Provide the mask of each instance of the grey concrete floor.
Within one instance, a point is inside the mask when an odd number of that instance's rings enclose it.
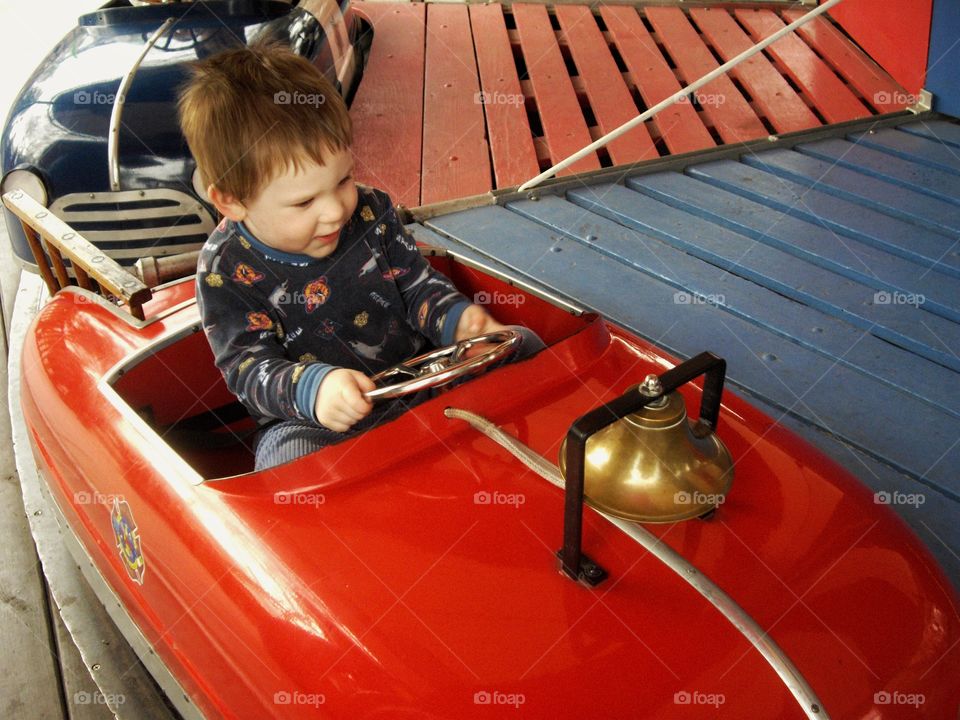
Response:
[[[0,717],[12,720],[44,719],[104,720],[113,716],[102,703],[87,701],[95,698],[96,688],[51,604],[24,513],[13,457],[6,389],[7,331],[20,274],[11,252],[4,224],[0,221],[0,295],[2,299],[3,338],[2,395],[0,402],[0,572]],[[45,0],[39,4],[3,0],[0,4],[0,50],[3,72],[0,76],[0,107],[5,118],[11,103],[33,70],[56,42],[75,24],[78,15],[101,4],[86,0]]]

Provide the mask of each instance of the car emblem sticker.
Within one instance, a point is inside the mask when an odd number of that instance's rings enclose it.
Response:
[[[130,507],[127,501],[114,497],[111,515],[111,521],[118,551],[121,559],[131,579],[142,586],[145,569],[145,559],[142,553],[140,536]]]

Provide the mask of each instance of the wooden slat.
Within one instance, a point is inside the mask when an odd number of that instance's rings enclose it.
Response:
[[[635,8],[627,6],[613,6],[605,5],[600,8],[602,18],[647,108],[653,107],[682,88],[643,23]],[[715,142],[692,105],[687,102],[680,102],[666,108],[650,120],[671,153],[690,152],[715,146]]]
[[[955,174],[960,176],[960,153],[949,152],[941,142],[910,133],[889,129],[883,129],[875,132],[850,135],[850,140],[858,144],[877,149],[891,155]]]
[[[814,104],[825,119],[832,123],[841,122],[871,115],[870,111],[859,101],[853,93],[815,53],[797,36],[790,34],[769,46],[766,52],[776,59],[791,78]],[[768,37],[783,27],[785,23],[771,10],[749,10],[741,9],[735,11],[736,17],[756,42]]]
[[[836,274],[777,249],[757,243],[751,239],[622,187],[615,186],[590,193],[582,202],[590,210],[655,236],[679,249],[716,265],[727,273],[737,275],[884,339],[930,360],[960,371],[960,359],[944,347],[960,347],[960,325],[915,306],[903,304],[876,305],[872,302],[878,288]]]
[[[599,188],[595,197],[590,190],[573,190],[566,203],[556,198],[541,198],[540,204],[518,204],[510,208],[554,230],[575,237],[593,235],[588,244],[607,256],[615,258],[645,274],[704,298],[709,298],[729,312],[814,350],[822,355],[880,380],[891,388],[904,391],[938,410],[960,420],[960,384],[955,383],[956,373],[870,335],[844,321],[752,282],[746,282],[729,273],[718,270],[717,266],[659,239],[624,218],[624,226],[618,213],[611,208],[601,215],[592,212],[586,217],[583,209],[593,209],[599,197],[606,200],[605,188]],[[620,194],[627,201],[616,206],[629,211],[629,195],[620,190]],[[677,173],[663,173],[637,179],[645,180],[666,175],[682,176]],[[945,383],[954,385],[945,391]]]
[[[952,203],[925,195],[897,184],[884,181],[795,152],[783,150],[764,152],[761,156],[745,156],[742,162],[786,178],[810,188],[816,188],[905,220],[947,234],[960,235],[960,207]]]
[[[56,608],[55,603],[51,597],[49,601],[53,616],[52,621],[55,631],[64,695],[70,720],[114,720],[115,716],[110,710],[106,701],[111,700],[115,705],[118,698],[108,698],[102,694],[93,680]]]
[[[960,205],[960,176],[911,162],[905,159],[892,156],[878,150],[858,145],[842,139],[829,139],[812,143],[805,143],[794,147],[798,151],[871,176],[892,181],[930,196]]]
[[[960,277],[960,258],[947,254],[954,240],[945,236],[817,190],[809,190],[799,185],[738,163],[718,162],[694,166],[687,171],[693,176],[796,217],[821,225],[840,235],[854,238],[878,248],[956,277]]]
[[[718,63],[680,8],[672,7],[647,7],[645,12],[661,41],[672,58],[685,84],[690,84],[718,67]],[[724,75],[704,86],[697,93],[703,113],[726,143],[735,143],[767,136],[768,131],[728,76]]]
[[[916,135],[937,141],[953,148],[960,148],[960,126],[952,122],[941,120],[928,120],[921,123],[905,125],[897,128],[902,132]]]
[[[519,217],[508,209],[496,207],[471,210],[430,220],[428,226],[497,258],[530,279],[585,306],[600,310],[606,316],[679,357],[690,357],[708,347],[725,357],[731,382],[817,425],[829,418],[829,430],[842,439],[915,474],[922,474],[926,482],[937,484],[953,498],[960,498],[960,480],[952,467],[960,461],[960,445],[952,446],[959,431],[949,419],[931,412],[917,413],[910,433],[903,432],[902,424],[882,421],[865,423],[864,418],[888,418],[901,399],[910,401],[909,396],[709,303],[676,304],[677,286],[657,280],[585,245],[587,233],[594,234],[589,215],[560,235],[553,229]],[[931,459],[942,456],[941,461],[931,467]],[[569,233],[577,233],[578,240],[569,239]]]
[[[851,238],[844,238],[840,242],[834,232],[816,222],[810,222],[786,215],[781,211],[717,187],[710,187],[690,176],[678,173],[658,173],[629,179],[627,185],[660,201],[701,216],[717,224],[818,265],[840,275],[869,284],[875,283],[877,288],[925,296],[925,307],[945,317],[960,320],[960,279],[934,270],[928,270],[919,264]],[[960,412],[960,387],[956,387],[954,404]],[[763,153],[764,161],[770,153]]]
[[[501,4],[479,5],[470,4],[469,8],[476,58],[485,99],[484,110],[496,184],[500,188],[518,185],[537,175],[540,171],[521,87],[504,19]]]
[[[0,560],[0,585],[3,595],[3,610],[0,614],[0,635],[4,649],[0,655],[0,718],[46,718],[60,720],[68,717],[62,705],[58,691],[60,679],[54,642],[48,617],[45,586],[39,562],[24,511],[10,440],[11,434],[8,394],[5,390],[0,403],[0,435],[5,438],[4,452],[0,453],[0,471],[4,480],[0,485]],[[6,391],[7,359],[4,355],[0,378]],[[12,340],[11,349],[19,355],[21,344]]]
[[[544,134],[550,153],[550,164],[557,163],[592,142],[592,138],[585,122],[582,110],[573,88],[552,27],[545,6],[530,4],[517,4],[512,6],[527,72],[531,81]],[[557,174],[561,176],[601,168],[598,157],[594,152]]]
[[[798,33],[807,44],[812,47],[879,112],[893,112],[913,103],[913,99],[901,85],[835,27],[830,21],[821,16],[800,27]],[[787,9],[781,14],[787,22],[792,22],[804,15],[803,11]]]
[[[466,5],[435,3],[427,5],[427,20],[421,194],[421,205],[488,192],[493,186],[485,127],[484,112],[468,12]]]
[[[589,6],[575,5],[556,5],[555,11],[597,123],[600,135],[606,134],[632,119],[640,113],[600,31]],[[627,164],[660,156],[646,128],[641,124],[606,146],[614,165]]]
[[[819,126],[820,122],[803,100],[763,54],[758,53],[737,66],[731,72],[750,94],[754,103],[778,133],[792,132]],[[737,24],[727,10],[722,8],[692,8],[691,16],[705,37],[717,51],[725,63],[751,47],[754,43]]]
[[[2,199],[5,206],[21,220],[35,230],[46,244],[54,263],[61,287],[69,283],[60,253],[67,257],[75,267],[79,267],[95,279],[102,288],[129,306],[131,313],[140,320],[144,319],[142,305],[149,300],[152,293],[143,283],[79,234],[50,211],[21,191],[13,191],[4,195]],[[37,257],[38,264],[42,258]]]
[[[357,0],[351,7],[374,25],[376,50],[372,52],[361,83],[350,110],[354,123],[354,153],[356,164],[356,177],[359,181],[382,189],[389,193],[394,202],[412,207],[420,204],[425,18],[425,5],[420,3],[380,3]]]

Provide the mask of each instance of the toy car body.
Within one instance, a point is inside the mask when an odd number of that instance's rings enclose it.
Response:
[[[134,6],[122,1],[110,2],[101,9],[81,16],[76,27],[56,46],[29,79],[13,105],[3,132],[3,190],[21,188],[105,249],[109,256],[128,265],[140,257],[175,254],[198,249],[213,227],[215,214],[181,133],[175,113],[177,88],[182,84],[188,63],[236,45],[262,41],[283,43],[310,60],[350,99],[359,81],[362,68],[361,23],[344,1],[342,8],[333,0],[307,0],[294,4],[284,0],[214,0],[210,2],[182,2]],[[35,263],[19,224],[8,212],[6,219],[16,258],[28,266]]]
[[[442,252],[432,259],[467,295],[512,293],[522,301],[501,307],[500,320],[532,327],[549,346],[534,357],[487,373],[425,402],[389,424],[279,467],[254,473],[250,451],[238,440],[248,422],[227,390],[201,331],[190,278],[157,288],[140,321],[91,291],[67,286],[45,304],[26,337],[21,362],[22,408],[31,446],[51,499],[104,601],[131,629],[161,672],[161,682],[184,717],[479,717],[517,707],[536,717],[714,717],[909,717],[920,705],[928,717],[949,717],[960,700],[953,659],[960,634],[957,599],[929,553],[894,514],[840,467],[740,399],[724,394],[717,431],[733,460],[737,480],[710,518],[653,526],[645,547],[630,524],[610,525],[597,510],[583,508],[582,548],[609,576],[593,588],[559,571],[556,556],[570,520],[570,496],[529,468],[550,465],[577,418],[606,404],[648,374],[664,376],[674,362],[655,348],[604,321]],[[484,417],[542,458],[529,466],[449,412],[451,406]],[[678,391],[691,409],[708,399],[690,382]]]
[[[186,228],[162,254],[201,243],[212,221],[170,118],[155,137],[168,161],[162,170],[121,137],[117,166],[124,190],[113,189],[104,148],[110,113],[92,101],[116,85],[118,74],[73,85],[64,78],[112,43],[110,18],[181,12],[173,6],[103,9],[78,27],[76,65],[68,42],[35,75],[8,123],[4,170],[38,170],[50,209],[91,201],[60,225],[22,197],[4,199],[82,269],[73,287],[62,264],[46,271],[59,290],[40,311],[25,336],[18,383],[25,435],[52,505],[79,565],[182,716],[189,718],[425,717],[448,718],[502,716],[517,709],[535,718],[619,717],[845,718],[954,717],[960,700],[956,671],[960,642],[960,602],[929,553],[898,517],[845,470],[737,396],[712,394],[719,415],[708,426],[729,450],[736,478],[708,516],[643,528],[607,517],[555,483],[562,442],[584,417],[613,406],[648,375],[668,376],[676,361],[651,344],[607,321],[457,254],[433,251],[432,261],[469,297],[510,297],[497,319],[535,329],[549,347],[530,359],[490,371],[423,403],[389,424],[277,468],[254,472],[249,419],[227,390],[201,330],[191,278],[148,290],[76,239],[82,232],[125,263],[143,254],[158,206]],[[275,31],[297,48],[333,68],[349,96],[354,32],[324,46],[308,3],[226,2],[248,37]],[[173,61],[140,71],[178,74],[181,61],[224,34],[201,17],[191,30],[215,28],[209,37],[170,36]],[[508,437],[499,443],[448,412],[452,407],[486,419]],[[711,394],[688,382],[675,395],[691,414]],[[572,542],[581,543],[597,576],[565,563]],[[130,304],[137,318],[95,292],[91,280]],[[138,53],[149,38],[126,21],[121,24]],[[48,188],[43,162],[69,162]],[[38,261],[20,232],[16,254],[26,263]],[[52,127],[35,147],[27,142],[27,128]],[[136,77],[124,123],[134,123]],[[628,479],[643,487],[652,475],[639,471]],[[665,475],[658,458],[648,458],[653,475]],[[582,511],[582,529],[567,533]]]

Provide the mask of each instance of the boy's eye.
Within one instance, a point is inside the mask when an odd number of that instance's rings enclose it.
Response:
[[[348,175],[341,180],[339,184],[343,186],[347,184],[351,181],[352,181],[352,175]]]
[[[296,204],[296,207],[305,208],[309,206],[313,201],[313,198],[308,199]]]

